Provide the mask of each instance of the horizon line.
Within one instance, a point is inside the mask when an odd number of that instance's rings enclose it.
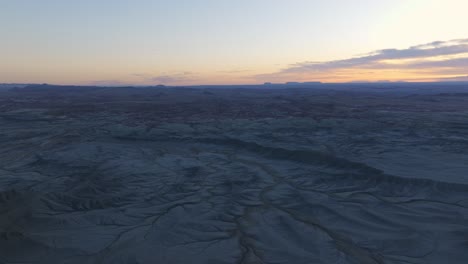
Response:
[[[273,86],[280,85],[287,86],[310,85],[308,86],[321,85],[326,85],[333,84],[331,85],[342,84],[383,84],[381,85],[390,84],[468,84],[468,80],[457,80],[449,81],[451,80],[439,81],[388,81],[360,81],[338,82],[323,82],[319,81],[297,82],[293,81],[282,83],[275,83],[271,82],[259,83],[233,84],[189,84],[185,85],[159,84],[150,84],[146,85],[140,84],[127,84],[111,85],[113,84],[106,85],[84,84],[69,84],[47,83],[0,83],[0,86],[12,86],[16,85],[27,86],[37,85],[38,86],[42,85],[47,86],[63,86],[86,87],[190,87],[213,86]]]

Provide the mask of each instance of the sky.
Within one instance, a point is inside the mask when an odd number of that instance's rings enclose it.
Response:
[[[308,81],[337,82],[368,81],[421,81],[468,80],[468,1],[464,0],[259,0],[39,0],[0,0],[0,83],[43,83],[89,85],[144,85],[251,84],[267,82]]]

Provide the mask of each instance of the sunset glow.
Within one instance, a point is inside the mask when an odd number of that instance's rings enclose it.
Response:
[[[104,1],[0,0],[0,34],[2,38],[0,52],[0,81],[15,83],[41,83],[103,85],[142,85],[239,84],[296,81],[346,82],[353,81],[421,81],[466,80],[468,73],[468,34],[466,29],[468,2],[463,0],[369,1],[320,1],[298,0],[291,1],[247,0],[156,1],[142,0],[130,5],[131,1]]]

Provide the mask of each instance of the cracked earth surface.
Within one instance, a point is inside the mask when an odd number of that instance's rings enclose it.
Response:
[[[397,112],[370,109],[354,116],[286,116],[214,119],[197,117],[187,120],[153,120],[143,117],[136,118],[131,110],[124,115],[101,110],[75,116],[70,113],[56,115],[43,106],[39,110],[21,105],[2,110],[0,141],[0,263],[422,263],[466,263],[468,255],[468,153],[463,146],[468,146],[468,116],[465,111]]]

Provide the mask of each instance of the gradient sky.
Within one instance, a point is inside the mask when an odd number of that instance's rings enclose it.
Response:
[[[314,81],[335,82],[388,80],[401,81],[468,80],[468,0],[322,0],[111,0],[0,0],[0,82],[74,84],[119,85],[167,84],[172,85],[201,84],[235,84],[296,81]]]

